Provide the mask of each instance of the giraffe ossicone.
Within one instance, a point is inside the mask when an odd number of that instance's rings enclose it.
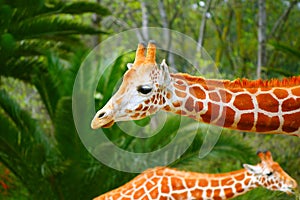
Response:
[[[155,62],[156,47],[154,43],[149,42],[145,56],[146,48],[143,44],[139,44],[136,53],[134,64],[128,64],[128,69],[123,78],[123,81],[119,89],[112,97],[103,108],[98,111],[92,121],[91,126],[93,129],[111,127],[115,122],[140,119],[153,114],[158,111],[162,110],[190,117],[199,121],[233,129],[250,132],[277,134],[284,134],[300,136],[300,76],[281,80],[276,79],[267,81],[259,80],[252,81],[245,79],[238,79],[233,81],[225,80],[208,79],[192,76],[188,74],[178,73],[175,74],[169,73],[168,67],[164,59],[160,65]]]
[[[158,167],[147,170],[133,179],[133,180],[118,188],[95,198],[94,200],[135,200],[166,199],[175,200],[184,199],[202,200],[211,199],[229,199],[243,194],[257,187],[263,187],[272,190],[281,191],[291,195],[297,187],[296,181],[292,178],[282,169],[278,163],[273,161],[271,154],[268,150],[267,152],[259,152],[258,155],[262,161],[256,165],[244,164],[244,169],[226,173],[218,174],[207,174],[192,172],[187,172],[165,167]]]

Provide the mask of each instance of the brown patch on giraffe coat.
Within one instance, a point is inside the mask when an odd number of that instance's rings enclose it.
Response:
[[[206,191],[206,195],[209,199],[211,197],[213,193],[212,189],[207,189]]]
[[[219,93],[214,92],[210,92],[209,95],[209,99],[211,99],[211,100],[216,102],[220,102],[220,98],[218,94]]]
[[[205,93],[200,87],[194,86],[192,87],[190,87],[189,90],[190,94],[196,98],[199,99],[204,99],[206,98],[206,94]]]
[[[216,122],[216,126],[217,125],[225,127],[229,127],[234,123],[235,115],[235,111],[231,108],[227,106],[223,107],[222,113],[220,119]]]
[[[147,181],[145,185],[147,189],[149,189],[155,187],[156,184],[151,181]]]
[[[138,117],[140,114],[141,113],[136,113],[130,116],[130,117],[134,119]]]
[[[181,179],[175,177],[171,177],[171,181],[172,189],[174,190],[178,190],[185,189],[185,186],[184,188],[183,183]]]
[[[181,85],[175,84],[174,85],[177,89],[185,91],[186,90],[186,86],[185,85]]]
[[[207,187],[208,185],[208,181],[205,179],[201,179],[198,181],[198,185],[201,187]]]
[[[134,110],[136,111],[140,111],[143,107],[143,105],[141,104]]]
[[[284,123],[282,127],[282,130],[289,133],[294,132],[298,130],[300,126],[300,112],[296,112],[298,113],[291,114],[287,114],[283,115],[284,121]]]
[[[134,191],[135,190],[130,190],[134,187],[131,183],[130,186],[126,187],[126,191],[124,191],[124,194],[127,195],[132,195]]]
[[[192,196],[196,199],[202,199],[202,197],[203,191],[199,189],[193,189],[195,190],[191,191]]]
[[[252,94],[254,94],[259,90],[256,88],[246,88],[247,91]]]
[[[121,197],[121,194],[119,193],[115,194],[112,196],[112,199],[117,199]]]
[[[276,130],[279,128],[280,124],[279,117],[277,116],[272,117],[268,117],[268,116],[262,113],[258,113],[258,117],[256,125],[256,131],[261,132],[266,132]]]
[[[230,101],[232,97],[232,93],[231,95],[228,91],[220,89],[219,92],[219,93],[221,97],[221,101],[225,103],[231,102]]]
[[[153,190],[149,192],[151,193],[149,193],[152,199],[157,199],[158,197],[159,192],[157,187]]]
[[[294,88],[291,90],[292,94],[296,96],[300,96],[300,87],[295,87],[297,88]]]
[[[241,116],[240,120],[237,125],[237,129],[242,130],[251,130],[253,128],[254,124],[254,113],[244,113],[246,114],[241,114]]]
[[[176,199],[181,200],[187,199],[187,192],[181,192],[183,193],[178,193],[172,194],[172,197]]]
[[[251,96],[248,94],[240,94],[235,97],[235,99],[233,103],[234,106],[240,110],[245,110],[254,109],[254,107]]]
[[[284,101],[283,100],[282,107],[282,111],[291,111],[295,110],[300,109],[300,98],[290,98],[288,99]]]
[[[183,85],[185,83],[181,80],[178,80],[175,82],[179,85]]]
[[[162,179],[161,186],[162,184],[161,191],[163,193],[169,193],[170,191],[170,189],[168,185],[169,185],[168,182],[168,178],[164,177]]]
[[[227,185],[231,185],[235,182],[231,179],[233,178],[225,178],[221,180],[221,185],[223,186]]]
[[[155,96],[155,97],[158,101],[160,94],[158,93],[156,93]]]
[[[171,111],[171,109],[169,105],[167,105],[163,107],[163,110],[167,111]]]
[[[277,190],[279,188],[275,185],[273,185],[272,188],[273,190]]]
[[[155,102],[154,101],[156,97],[157,96],[153,95],[150,100],[151,102]]]
[[[181,98],[185,98],[187,94],[184,92],[180,92],[182,91],[175,90],[176,97],[177,96]]]
[[[231,188],[224,188],[224,191],[226,198],[230,198],[234,196],[233,191]]]
[[[146,104],[149,104],[150,102],[150,100],[148,98],[147,100],[143,102]]]
[[[222,200],[222,198],[220,196],[221,190],[219,189],[215,189],[213,193],[215,193],[213,195],[213,199],[216,200]]]
[[[140,178],[135,181],[135,185],[139,186],[144,184],[145,181],[147,181],[146,177],[142,177]]]
[[[248,185],[251,179],[249,178],[247,178],[244,182],[245,185]]]
[[[172,103],[174,107],[181,107],[181,102],[180,101],[176,101]]]
[[[245,174],[243,173],[241,174],[240,174],[236,176],[234,176],[235,180],[240,181],[241,181],[245,178]]]
[[[148,115],[145,113],[141,113],[140,116],[140,118],[144,118]]]
[[[145,194],[145,190],[142,188],[138,189],[140,190],[135,191],[134,196],[133,194],[134,199],[138,199],[139,198],[144,194]]]
[[[270,94],[260,94],[256,97],[258,104],[259,108],[266,111],[273,112],[278,112],[279,108],[279,104],[278,100],[277,100]]]
[[[219,185],[219,180],[211,180],[211,186],[214,187],[218,187]]]
[[[168,93],[166,95],[167,99],[171,99],[171,95],[172,96],[170,92],[166,92]]]
[[[174,113],[181,115],[186,115],[187,113],[185,111],[181,110],[178,110]]]
[[[147,106],[146,106],[142,109],[142,111],[146,111],[150,108]]]
[[[244,190],[241,183],[236,183],[235,186],[236,192],[241,193],[244,191]]]
[[[194,110],[195,106],[194,107],[194,102],[193,98],[189,97],[186,101],[185,105],[185,109],[190,112]]]
[[[220,106],[216,104],[214,104],[210,102],[206,105],[208,105],[208,109],[206,113],[201,115],[202,118],[204,122],[208,123],[214,120],[219,116]]]
[[[127,109],[124,111],[127,113],[132,113],[134,111]]]
[[[203,109],[203,103],[199,101],[196,101],[195,104],[195,111],[198,112],[202,111]]]
[[[188,188],[193,188],[194,187],[196,183],[195,180],[186,180],[186,184]]]
[[[282,89],[276,88],[273,92],[278,99],[282,99],[288,97],[288,92],[286,90]]]

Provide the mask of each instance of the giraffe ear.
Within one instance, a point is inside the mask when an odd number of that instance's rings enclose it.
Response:
[[[243,164],[243,166],[249,173],[254,174],[261,174],[262,172],[262,171],[261,167],[247,164]]]
[[[161,62],[160,67],[162,72],[161,81],[160,79],[161,83],[159,84],[164,85],[169,85],[169,84],[171,81],[171,77],[169,72],[169,68],[167,64],[166,63],[165,59],[163,59],[162,64]]]
[[[127,63],[127,68],[130,69],[132,68],[133,64],[134,63]]]

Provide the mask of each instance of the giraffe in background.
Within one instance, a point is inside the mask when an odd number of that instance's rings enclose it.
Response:
[[[144,172],[126,184],[116,189],[95,198],[94,200],[135,200],[139,199],[143,200],[158,199],[199,199],[229,199],[243,194],[257,187],[263,187],[272,190],[278,190],[290,194],[297,188],[297,184],[295,180],[288,175],[280,166],[278,163],[273,161],[271,154],[268,150],[267,152],[259,152],[258,155],[261,160],[261,162],[256,165],[243,164],[244,168],[236,171],[220,174],[205,174],[193,172],[187,172],[165,167],[157,167],[153,169],[149,169]]]
[[[259,80],[251,81],[244,79],[238,79],[233,81],[225,80],[206,79],[181,73],[173,74],[169,73],[168,67],[164,60],[158,68],[155,60],[156,48],[155,43],[149,42],[146,57],[145,52],[146,48],[143,44],[139,44],[136,53],[134,64],[128,64],[128,71],[125,73],[122,84],[117,92],[107,103],[103,108],[98,111],[92,121],[91,126],[94,130],[101,127],[106,128],[111,126],[117,121],[121,121],[141,119],[158,111],[163,110],[190,117],[196,120],[228,128],[249,132],[293,135],[300,136],[300,76],[281,80],[276,79],[267,81]]]

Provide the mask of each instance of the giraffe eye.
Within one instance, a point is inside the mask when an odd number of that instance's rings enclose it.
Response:
[[[151,87],[147,85],[141,85],[143,86],[138,86],[137,89],[138,92],[142,94],[148,94],[152,91],[152,87]]]
[[[274,172],[270,172],[265,175],[270,176],[273,174],[273,173]]]

